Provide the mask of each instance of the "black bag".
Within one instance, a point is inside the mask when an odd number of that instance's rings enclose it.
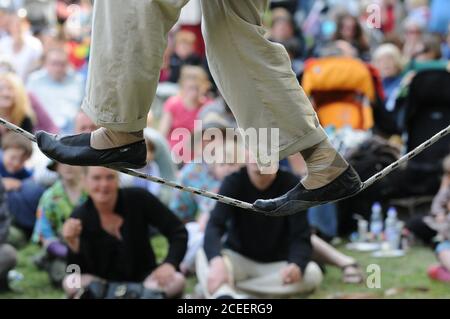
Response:
[[[165,293],[159,290],[148,289],[144,287],[141,283],[119,282],[106,282],[97,280],[92,282],[85,288],[83,290],[80,296],[80,299],[166,299]]]
[[[354,168],[360,176],[361,180],[366,180],[384,168],[397,160],[400,156],[400,150],[383,138],[375,136],[368,139],[355,148],[349,151],[346,155],[347,160]],[[378,201],[383,202],[384,193],[383,192],[388,182],[384,178],[378,182],[359,194],[353,197],[338,203],[338,211],[337,215],[338,223],[338,236],[346,236],[357,229],[357,222],[353,215],[357,214],[362,216],[366,219],[369,219],[373,202]]]

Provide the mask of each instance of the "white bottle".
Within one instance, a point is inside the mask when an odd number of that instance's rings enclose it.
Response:
[[[381,203],[375,202],[372,206],[372,211],[370,225],[370,231],[376,240],[381,236],[383,229],[383,225],[382,208],[380,204]]]
[[[391,206],[388,210],[387,217],[385,223],[385,238],[388,243],[389,243],[389,247],[391,250],[395,250],[399,249],[400,241],[400,232],[398,226],[397,212],[395,208]]]

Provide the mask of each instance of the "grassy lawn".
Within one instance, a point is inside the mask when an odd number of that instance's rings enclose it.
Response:
[[[325,278],[320,289],[307,298],[353,298],[357,297],[372,298],[450,298],[450,285],[430,281],[426,275],[426,269],[429,264],[437,262],[431,249],[421,247],[414,247],[405,257],[386,259],[371,258],[369,253],[355,253],[344,250],[345,252],[354,256],[361,264],[365,270],[367,265],[378,264],[381,269],[381,289],[368,289],[365,284],[359,285],[342,284],[340,270],[332,267],[327,267]],[[35,298],[58,299],[64,298],[63,291],[53,288],[50,284],[46,273],[36,270],[31,260],[32,256],[39,251],[38,247],[31,245],[20,251],[17,270],[23,274],[25,278],[20,284],[20,292],[0,294],[0,298]],[[163,259],[168,244],[161,237],[157,237],[151,241],[159,259]],[[187,293],[192,292],[195,282],[194,278],[188,278]]]

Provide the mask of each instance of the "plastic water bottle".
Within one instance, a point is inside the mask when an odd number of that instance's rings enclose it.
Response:
[[[12,269],[14,270],[10,270],[7,275],[8,285],[12,291],[21,291],[21,282],[23,281],[24,277],[24,275],[16,270]]]
[[[375,202],[372,206],[372,211],[370,225],[370,231],[377,241],[380,237],[382,233],[383,229],[383,225],[382,208],[380,204],[381,203]]]
[[[368,238],[368,221],[367,221],[363,219],[359,219],[358,222],[358,240],[361,242],[365,242]]]
[[[385,236],[386,240],[389,244],[389,248],[392,250],[395,250],[399,248],[400,242],[400,234],[398,225],[397,212],[395,208],[391,206],[388,210],[387,217],[385,221]]]

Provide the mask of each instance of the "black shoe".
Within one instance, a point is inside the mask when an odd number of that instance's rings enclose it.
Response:
[[[285,216],[294,214],[312,207],[321,205],[332,202],[338,201],[355,195],[361,191],[363,184],[358,175],[351,165],[343,173],[330,183],[320,188],[312,190],[308,190],[300,183],[283,196],[274,199],[266,200],[257,200],[253,205],[255,208],[266,215],[273,216]]]
[[[120,169],[121,168],[130,168],[135,169],[144,167],[146,164],[146,145],[144,140],[137,142],[109,149],[99,150],[95,149],[90,146],[90,142],[91,134],[89,133],[60,137],[56,135],[50,134],[43,131],[40,131],[35,134],[39,148],[46,155],[57,162],[70,165],[81,166],[103,166]]]

